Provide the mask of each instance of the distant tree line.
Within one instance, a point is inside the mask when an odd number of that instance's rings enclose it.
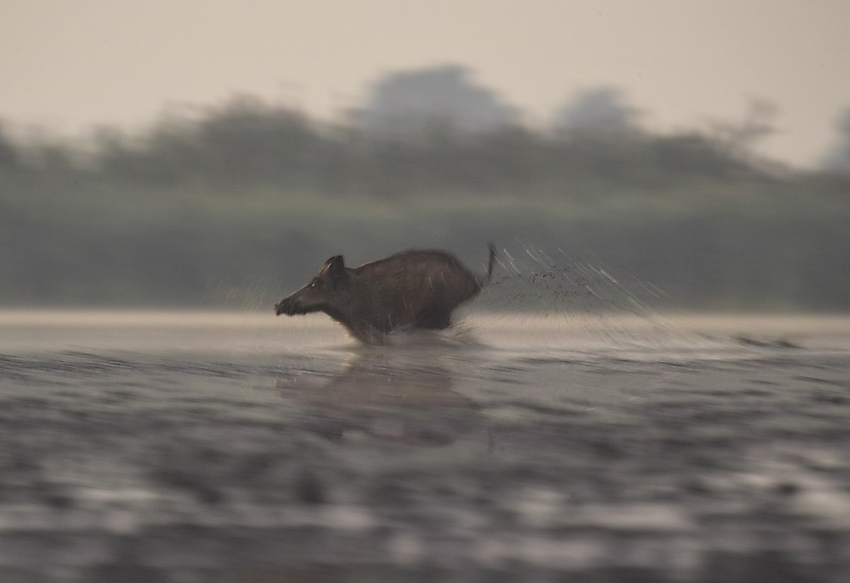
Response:
[[[847,107],[839,116],[836,124],[839,131],[839,136],[836,144],[830,150],[827,154],[824,161],[824,166],[826,170],[846,175],[850,175],[850,107]]]
[[[206,187],[228,189],[235,185],[265,184],[287,189],[305,189],[334,196],[356,193],[390,197],[453,188],[468,193],[511,192],[530,183],[568,189],[578,176],[603,176],[614,181],[651,186],[685,176],[730,176],[753,171],[748,159],[754,145],[746,141],[759,132],[768,133],[773,129],[755,114],[738,125],[725,125],[723,134],[692,131],[669,135],[646,132],[636,122],[636,112],[617,89],[605,87],[583,92],[559,111],[548,130],[532,130],[519,122],[515,111],[501,103],[495,94],[472,83],[463,67],[449,66],[390,75],[376,86],[364,109],[353,112],[342,122],[320,123],[296,109],[241,95],[219,106],[167,116],[145,132],[130,136],[112,127],[97,130],[83,153],[80,144],[38,143],[22,149],[0,131],[0,166],[30,165],[40,168],[79,168],[133,184],[162,187],[201,182]]]
[[[104,176],[128,184],[156,187],[200,184],[213,189],[233,189],[240,185],[268,185],[286,190],[305,189],[332,197],[354,193],[390,197],[453,189],[470,194],[510,193],[533,184],[568,192],[576,180],[598,176],[615,183],[653,187],[674,181],[702,176],[717,178],[751,174],[756,170],[713,137],[695,132],[672,135],[655,135],[630,126],[601,126],[598,132],[586,127],[576,131],[540,132],[512,123],[470,133],[448,119],[434,119],[414,133],[373,132],[353,125],[320,123],[295,110],[244,96],[209,111],[198,119],[165,119],[142,136],[128,136],[115,129],[102,129],[93,137],[93,147],[84,154],[68,144],[42,144],[26,149],[0,134],[0,165],[9,168],[19,166],[44,171],[77,171]]]
[[[668,307],[748,309],[849,309],[850,280],[850,172],[844,172],[841,143],[823,171],[797,171],[756,156],[757,142],[772,131],[772,107],[755,101],[741,121],[672,135],[647,131],[618,89],[601,87],[583,92],[559,111],[549,129],[531,129],[492,92],[472,84],[464,68],[446,67],[392,75],[376,85],[364,108],[333,122],[319,121],[296,109],[245,95],[210,108],[168,116],[141,133],[102,127],[86,141],[16,140],[0,124],[0,305],[89,304],[208,305],[264,305],[282,290],[300,283],[327,256],[344,251],[355,263],[411,246],[448,246],[468,260],[480,256],[486,240],[493,240],[510,254],[525,255],[521,246],[568,250],[572,257],[621,265],[621,270],[666,292]],[[533,286],[539,273],[565,274],[560,265],[521,264],[505,276]],[[557,282],[555,296],[570,296],[570,276]],[[527,297],[546,296],[540,286]]]

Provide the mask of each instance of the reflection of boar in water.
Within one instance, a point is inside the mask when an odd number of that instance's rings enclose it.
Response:
[[[274,305],[276,314],[296,315],[322,311],[345,326],[352,335],[364,343],[380,343],[386,334],[396,329],[445,329],[451,325],[451,313],[458,306],[476,296],[484,285],[490,281],[495,259],[495,248],[490,244],[487,274],[480,276],[473,275],[455,256],[445,252],[410,250],[354,268],[345,267],[342,256],[332,257],[309,283]]]

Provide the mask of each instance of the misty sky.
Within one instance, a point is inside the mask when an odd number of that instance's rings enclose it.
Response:
[[[320,117],[362,103],[370,85],[389,71],[451,63],[470,66],[476,82],[497,90],[506,102],[526,112],[529,123],[542,123],[577,91],[605,84],[621,87],[652,129],[704,127],[713,120],[740,119],[750,98],[768,98],[779,107],[778,134],[766,144],[765,153],[800,164],[816,162],[836,137],[833,124],[841,108],[850,107],[850,1],[842,0],[512,0],[289,0],[0,0],[0,118],[15,131],[36,123],[62,133],[76,133],[98,123],[137,127],[154,119],[167,107],[216,104],[237,93],[248,93],[299,106]]]

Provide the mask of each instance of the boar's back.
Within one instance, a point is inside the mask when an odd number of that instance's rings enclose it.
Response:
[[[361,293],[369,296],[372,309],[381,312],[398,324],[406,324],[426,328],[444,328],[449,325],[452,310],[478,293],[480,286],[475,276],[453,255],[439,251],[406,251],[381,260],[365,264],[352,270]]]

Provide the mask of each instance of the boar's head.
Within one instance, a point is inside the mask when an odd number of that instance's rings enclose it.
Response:
[[[316,276],[304,286],[288,296],[275,305],[276,315],[293,315],[306,314],[319,311],[325,311],[338,302],[342,293],[348,282],[349,274],[344,264],[342,255],[330,258]]]

